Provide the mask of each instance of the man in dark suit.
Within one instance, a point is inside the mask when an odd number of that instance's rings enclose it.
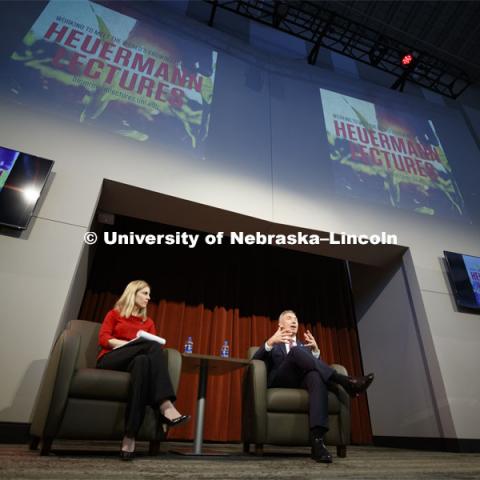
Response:
[[[320,351],[313,335],[307,330],[304,335],[304,343],[297,341],[298,321],[294,311],[286,310],[279,315],[279,329],[258,349],[253,358],[265,361],[268,373],[267,384],[268,388],[276,387],[299,388],[305,388],[309,394],[309,422],[312,440],[312,458],[318,462],[331,463],[333,459],[323,443],[323,436],[328,430],[328,383],[336,383],[344,387],[349,395],[356,396],[367,389],[373,380],[374,374],[358,377],[349,377],[338,373],[320,358]]]

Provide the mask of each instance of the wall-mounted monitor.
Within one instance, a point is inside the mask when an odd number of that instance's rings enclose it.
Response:
[[[11,149],[0,147],[0,225],[18,229],[26,229],[53,165],[53,161]]]
[[[449,279],[451,283],[453,293],[458,307],[462,309],[474,310],[480,313],[480,257],[446,251],[444,253]]]

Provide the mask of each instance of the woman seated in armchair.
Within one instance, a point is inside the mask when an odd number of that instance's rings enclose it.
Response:
[[[140,338],[133,342],[140,330],[156,335],[155,323],[147,316],[147,306],[150,299],[150,287],[144,280],[137,280],[129,283],[112,310],[108,312],[104,320],[99,333],[99,342],[101,349],[97,359],[97,368],[130,372],[131,376],[131,384],[125,419],[125,435],[123,439],[120,456],[124,460],[130,460],[134,458],[135,439],[143,421],[147,405],[158,408],[163,422],[171,427],[181,425],[190,419],[190,415],[183,415],[175,408],[174,403],[176,397],[169,377],[166,360],[160,343]]]

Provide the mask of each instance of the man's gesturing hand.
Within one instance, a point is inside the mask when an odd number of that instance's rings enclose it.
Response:
[[[313,352],[319,352],[319,349],[317,343],[315,339],[309,330],[308,329],[304,335],[305,342],[305,346],[310,348]]]
[[[279,327],[272,337],[270,337],[267,341],[268,346],[271,347],[276,344],[281,343],[289,343],[289,342],[292,337],[292,332],[282,327]]]

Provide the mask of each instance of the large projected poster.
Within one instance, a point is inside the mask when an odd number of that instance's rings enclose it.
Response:
[[[321,98],[335,182],[336,191],[349,197],[360,198],[424,214],[466,218],[463,199],[455,180],[445,152],[432,121],[397,113],[380,105],[320,88]]]
[[[54,109],[58,112],[85,123],[104,128],[126,137],[141,141],[157,141],[184,148],[202,157],[203,145],[207,137],[218,53],[209,48],[160,31],[151,26],[97,4],[85,0],[72,2],[51,1],[24,37],[21,45],[12,55],[9,70],[11,80],[10,93],[21,103]]]

